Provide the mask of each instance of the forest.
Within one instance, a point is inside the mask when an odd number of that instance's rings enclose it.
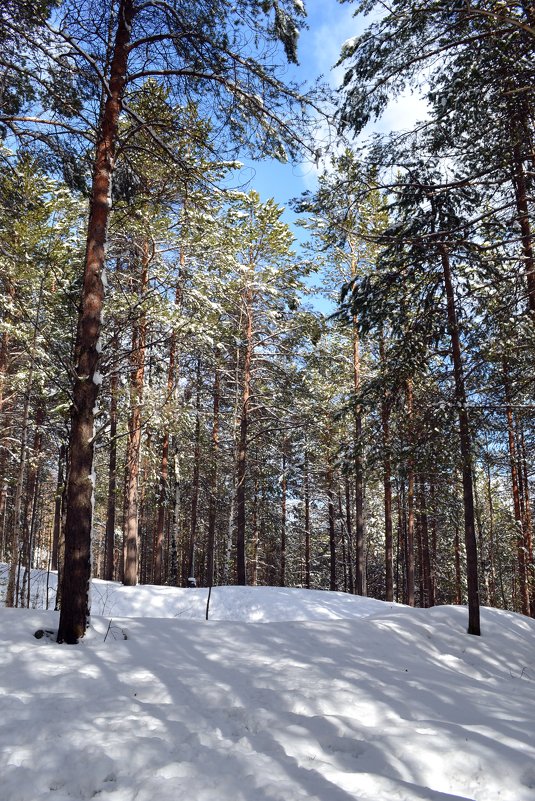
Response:
[[[535,259],[532,227],[535,168],[535,4],[527,0],[404,0],[347,2],[363,24],[340,48],[341,85],[333,89],[311,75],[289,80],[286,62],[298,77],[298,37],[307,20],[302,0],[3,0],[0,19],[0,561],[6,564],[6,606],[29,606],[31,569],[58,571],[59,642],[77,643],[88,624],[90,579],[173,586],[266,585],[342,591],[415,606],[468,604],[468,633],[480,634],[480,604],[535,616],[535,579],[532,542],[534,473]],[[275,201],[234,180],[241,155],[315,164],[316,187],[291,201],[301,221],[298,239]],[[428,103],[426,116],[410,130],[366,134],[390,103],[412,89]]]

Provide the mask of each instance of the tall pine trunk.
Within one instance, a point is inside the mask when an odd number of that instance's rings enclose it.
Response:
[[[394,598],[393,553],[392,497],[391,462],[390,427],[390,407],[386,393],[386,389],[384,386],[382,390],[381,405],[382,441],[383,451],[383,465],[384,514],[385,536],[385,601],[393,602]],[[382,368],[386,368],[386,360],[383,336],[380,338],[380,359]]]
[[[135,321],[133,326],[130,379],[130,410],[126,470],[126,487],[124,531],[124,572],[123,583],[127,586],[136,586],[138,579],[139,555],[139,482],[142,430],[142,413],[147,325],[146,314],[143,305],[148,285],[148,277],[150,256],[148,242],[144,240],[141,249],[141,265],[138,295],[141,309],[139,319]]]
[[[110,382],[110,411],[109,415],[110,431],[108,482],[108,492],[106,521],[105,544],[104,577],[106,581],[113,581],[114,573],[116,510],[117,468],[117,400],[119,381],[117,371],[113,370]],[[115,351],[118,346],[118,339],[116,333],[111,340]]]
[[[468,623],[468,634],[480,635],[480,609],[478,579],[477,548],[473,491],[472,447],[460,339],[449,254],[446,246],[441,244],[440,252],[447,303],[447,320],[452,349],[455,389],[455,398],[458,411],[460,446],[461,451],[464,518],[464,528],[467,570],[467,585],[469,618]]]
[[[363,453],[362,408],[357,399],[361,389],[360,364],[360,343],[358,333],[358,321],[354,314],[353,319],[353,387],[355,395],[354,414],[355,440],[354,444],[355,452],[354,460],[355,478],[355,545],[356,567],[355,573],[356,593],[365,596],[367,592],[366,567],[366,539],[364,513],[364,484]]]
[[[200,418],[201,410],[201,360],[197,359],[196,382],[196,404],[195,427],[195,441],[193,459],[190,520],[189,540],[188,553],[188,568],[187,583],[194,585],[195,581],[197,540],[197,525],[201,453],[201,422]]]
[[[75,643],[85,634],[89,616],[89,589],[91,562],[92,502],[93,494],[94,409],[100,385],[94,380],[99,358],[99,342],[104,294],[102,272],[105,266],[105,251],[108,223],[111,207],[111,187],[119,120],[126,77],[131,26],[135,11],[133,0],[119,0],[118,20],[110,71],[109,88],[97,141],[91,193],[85,262],[74,357],[75,375],[69,446],[70,457],[67,490],[65,534],[65,558],[58,642]]]
[[[282,466],[281,489],[281,540],[280,563],[280,587],[286,586],[286,571],[287,523],[287,456],[286,451],[287,441],[284,437],[282,445]]]
[[[305,552],[304,556],[305,562],[305,587],[310,590],[311,582],[311,532],[310,509],[310,487],[309,464],[309,455],[307,445],[305,444],[303,488],[304,500],[304,523],[305,545]]]
[[[245,547],[246,525],[246,486],[249,409],[251,393],[251,372],[253,341],[252,291],[249,286],[245,289],[243,301],[244,305],[243,312],[244,316],[243,333],[245,348],[242,378],[242,391],[236,476],[236,553],[237,585],[246,585],[246,564]]]
[[[503,378],[507,427],[511,480],[515,526],[519,587],[521,612],[529,616],[530,604],[527,576],[526,552],[524,532],[524,515],[522,509],[522,502],[519,471],[516,450],[514,424],[511,403],[511,393],[507,362],[504,358],[503,363]]]
[[[406,385],[407,416],[409,437],[409,446],[407,488],[407,518],[406,541],[406,569],[407,591],[407,604],[414,607],[415,601],[415,562],[414,547],[415,513],[414,507],[415,493],[414,448],[413,399],[413,383],[412,379],[408,379]]]
[[[208,513],[207,550],[207,561],[206,582],[208,586],[212,587],[214,576],[215,539],[216,531],[218,486],[219,435],[220,383],[219,352],[217,347],[214,356],[215,362],[213,392],[213,410],[211,446],[210,492]]]
[[[328,511],[329,542],[330,564],[330,583],[329,588],[333,591],[337,590],[336,552],[335,510],[334,503],[334,481],[332,461],[332,457],[329,453],[327,468],[327,489]]]
[[[52,542],[51,569],[57,571],[58,569],[60,540],[62,535],[62,527],[63,502],[65,474],[64,470],[66,449],[64,443],[59,448],[58,463],[58,469],[54,509],[54,514]]]

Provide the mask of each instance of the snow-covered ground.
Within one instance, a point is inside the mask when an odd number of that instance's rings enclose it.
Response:
[[[53,611],[0,609],[0,801],[95,799],[103,801],[467,801],[533,801],[535,797],[535,622],[515,614],[486,609],[482,613],[483,637],[466,635],[466,609],[449,607],[422,610],[336,593],[270,588],[214,588],[209,622],[204,621],[206,589],[128,588],[96,581],[93,588],[93,625],[81,646],[56,645],[53,639],[33,637],[37,629],[56,629],[58,616]]]

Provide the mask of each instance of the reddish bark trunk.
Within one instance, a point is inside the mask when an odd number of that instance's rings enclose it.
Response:
[[[448,252],[445,246],[441,244],[440,251],[447,302],[447,314],[448,328],[451,341],[455,388],[455,397],[458,409],[460,444],[462,463],[462,472],[465,542],[467,566],[467,586],[469,619],[468,634],[480,635],[480,609],[478,579],[477,548],[472,478],[472,464],[471,441],[462,357],[452,277]]]
[[[355,574],[356,594],[365,596],[367,592],[366,567],[366,549],[364,511],[364,481],[363,458],[362,410],[359,403],[355,403],[354,410],[355,441],[354,445],[355,449],[354,465],[355,469],[355,547],[356,567]],[[357,397],[361,389],[360,366],[360,345],[358,333],[358,324],[355,315],[353,321],[353,381],[355,396]]]
[[[304,470],[304,520],[305,542],[305,587],[310,590],[311,570],[311,541],[310,518],[310,497],[309,474],[309,460],[308,451],[305,447]]]
[[[508,438],[509,455],[512,487],[518,569],[520,602],[522,614],[529,615],[530,603],[527,577],[526,552],[524,532],[523,527],[524,517],[522,510],[521,494],[517,461],[513,415],[511,405],[510,388],[507,364],[504,359],[503,366],[503,377]]]
[[[195,442],[193,458],[192,489],[188,557],[188,568],[187,583],[195,583],[195,578],[196,566],[195,561],[197,546],[197,524],[201,453],[200,430],[201,396],[201,362],[199,358],[197,362],[196,412],[195,425]]]
[[[123,583],[127,586],[135,586],[138,580],[139,544],[139,481],[142,427],[142,410],[145,364],[146,335],[147,331],[146,314],[142,307],[139,319],[134,325],[132,340],[130,391],[131,408],[130,412],[126,472],[126,499],[124,529],[124,572]],[[142,247],[142,257],[139,293],[141,305],[147,290],[150,257],[148,244],[145,240]]]
[[[393,540],[391,462],[390,447],[390,409],[384,388],[381,403],[381,415],[383,447],[383,477],[384,499],[385,543],[385,600],[392,602],[394,598],[393,559]],[[383,337],[380,339],[380,351],[381,367],[385,366],[385,354]]]
[[[117,429],[117,397],[119,380],[117,372],[114,370],[111,377],[110,386],[110,430],[108,488],[105,545],[104,580],[113,581],[114,575],[115,536],[116,516],[117,457],[117,443],[116,439]],[[115,335],[112,340],[114,351],[118,346],[118,340]]]
[[[281,543],[280,566],[280,587],[286,586],[286,526],[287,494],[287,477],[286,473],[287,469],[286,440],[284,440],[282,447],[282,469],[281,492]]]
[[[210,495],[208,515],[207,549],[208,553],[207,564],[207,583],[210,588],[213,584],[214,572],[215,538],[216,527],[217,509],[218,466],[219,450],[219,418],[220,396],[220,372],[218,364],[219,355],[216,348],[215,357],[215,364],[213,394],[213,412],[212,435],[211,441],[212,449],[212,466],[210,478]]]
[[[62,533],[62,505],[64,489],[64,481],[65,455],[66,449],[63,443],[60,447],[58,459],[58,474],[56,488],[55,505],[52,542],[51,570],[58,570],[59,545]]]
[[[99,340],[104,293],[102,274],[105,264],[105,250],[111,201],[111,187],[119,118],[125,85],[131,26],[135,11],[133,0],[120,0],[118,12],[118,22],[110,70],[109,93],[106,101],[97,143],[90,202],[90,211],[82,292],[77,331],[74,363],[76,374],[73,390],[73,405],[69,446],[70,455],[65,532],[65,558],[61,612],[57,642],[76,643],[84,635],[88,622],[89,613],[93,480],[93,439],[94,409],[99,387],[94,380],[99,358]]]
[[[353,546],[352,548],[353,536],[351,514],[351,495],[349,479],[347,475],[345,477],[345,501],[346,523],[347,545],[347,572],[348,590],[350,594],[355,594],[355,586],[353,577],[352,560]]]
[[[248,432],[249,416],[249,406],[251,394],[251,372],[253,341],[252,291],[248,287],[244,294],[244,333],[245,349],[242,384],[242,395],[238,452],[237,458],[236,517],[236,550],[237,572],[237,585],[246,585],[245,535],[246,531],[246,485]]]
[[[335,509],[334,504],[333,477],[333,468],[329,461],[327,471],[327,488],[328,510],[329,540],[330,564],[330,590],[334,591],[337,590],[336,555]]]
[[[415,482],[413,448],[413,384],[412,379],[408,379],[406,387],[407,399],[407,412],[409,435],[409,443],[410,451],[408,461],[407,513],[406,551],[407,559],[406,569],[407,579],[407,604],[414,607],[415,601],[415,569],[414,546],[414,527],[415,523],[414,502],[414,488]]]

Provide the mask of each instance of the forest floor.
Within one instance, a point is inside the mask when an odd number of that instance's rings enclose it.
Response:
[[[81,646],[56,645],[51,634],[35,639],[37,629],[56,630],[58,613],[41,609],[0,609],[0,801],[67,801],[96,798],[100,801],[485,801],[532,801],[535,797],[535,620],[490,608],[482,611],[482,638],[466,635],[467,612],[463,607],[439,607],[426,611],[338,593],[292,589],[219,587],[213,590],[209,622],[204,621],[206,589],[128,588],[94,581],[92,625]],[[45,574],[33,578],[32,589],[37,604],[43,604]]]

